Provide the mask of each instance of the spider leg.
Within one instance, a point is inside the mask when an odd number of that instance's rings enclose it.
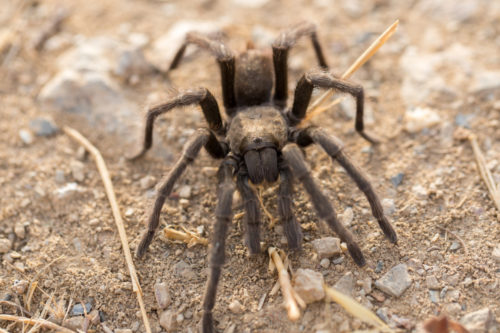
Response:
[[[301,146],[306,146],[313,142],[321,146],[324,151],[333,159],[338,161],[341,166],[346,170],[350,177],[354,180],[358,187],[365,195],[371,207],[373,216],[377,219],[379,225],[386,237],[393,243],[397,243],[397,235],[390,223],[384,215],[381,203],[372,186],[362,171],[352,163],[348,156],[342,151],[343,145],[339,139],[326,133],[322,129],[315,127],[309,127],[296,133],[296,142]]]
[[[188,164],[192,163],[197,156],[203,145],[211,155],[219,155],[222,159],[226,154],[225,149],[218,141],[214,134],[209,129],[198,129],[197,131],[186,144],[181,157],[170,171],[159,188],[155,203],[149,216],[148,225],[148,230],[143,236],[137,250],[137,257],[142,257],[152,241],[154,234],[159,224],[159,217],[163,206],[166,199],[170,194],[176,181],[182,174]]]
[[[296,144],[288,144],[282,151],[285,159],[290,165],[294,174],[302,183],[308,193],[315,208],[320,218],[326,221],[328,225],[347,245],[348,250],[355,263],[359,266],[365,265],[365,259],[359,247],[354,240],[352,235],[338,220],[334,209],[328,198],[320,189],[314,180],[310,173],[311,173],[309,168],[304,160],[302,153]]]
[[[261,252],[260,241],[260,232],[259,227],[261,220],[260,208],[258,199],[254,191],[250,186],[248,182],[248,176],[243,174],[240,172],[237,179],[237,187],[241,195],[244,202],[245,211],[246,233],[246,242],[251,254],[257,254]]]
[[[214,96],[206,88],[200,88],[200,89],[183,92],[171,100],[163,104],[157,106],[151,109],[147,112],[146,121],[144,141],[142,150],[138,153],[127,159],[134,160],[141,158],[151,147],[153,142],[153,128],[156,118],[160,115],[167,112],[176,107],[185,106],[193,104],[199,104],[203,112],[210,129],[219,135],[223,135],[225,131],[225,126],[222,120],[217,102]]]
[[[306,36],[310,37],[320,66],[327,70],[328,67],[322,49],[317,37],[316,27],[314,24],[307,22],[303,22],[282,32],[273,43],[273,60],[275,71],[275,85],[274,104],[281,107],[285,107],[288,93],[288,79],[287,64],[288,52],[295,44],[300,37]]]
[[[212,312],[215,304],[217,287],[225,257],[225,244],[227,231],[232,219],[232,200],[235,189],[235,185],[232,179],[233,175],[233,168],[230,162],[227,158],[221,165],[218,172],[218,182],[219,182],[217,195],[218,199],[216,210],[216,222],[213,231],[213,235],[210,252],[209,265],[209,275],[203,302],[203,310],[202,329],[204,333],[210,333],[214,332],[214,328]]]
[[[311,98],[312,92],[314,87],[328,88],[333,89],[350,94],[356,99],[356,106],[355,129],[363,138],[372,143],[377,143],[378,141],[364,131],[364,122],[363,118],[364,110],[364,91],[362,86],[354,84],[348,81],[338,78],[327,72],[312,71],[303,75],[299,81],[296,88],[293,106],[291,111],[287,114],[291,125],[294,126],[298,124],[304,118]]]
[[[186,35],[186,39],[184,43],[177,52],[169,68],[169,71],[178,67],[186,49],[189,44],[194,44],[201,48],[209,50],[215,56],[220,68],[223,100],[226,112],[229,116],[235,111],[236,105],[236,100],[234,88],[235,74],[235,56],[231,49],[221,41],[212,39],[202,34],[195,32],[191,32]]]
[[[293,207],[292,195],[293,189],[293,177],[290,167],[283,161],[280,162],[280,183],[278,193],[278,209],[283,225],[285,234],[287,238],[288,246],[291,249],[299,249],[301,246],[303,235],[300,226],[296,220],[292,209]]]

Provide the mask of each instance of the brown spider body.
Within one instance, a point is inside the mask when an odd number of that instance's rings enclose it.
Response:
[[[235,189],[239,191],[244,202],[246,243],[251,254],[260,253],[260,213],[259,200],[250,183],[279,182],[278,196],[278,211],[289,248],[298,250],[302,242],[302,230],[293,213],[293,179],[300,181],[308,194],[319,218],[324,220],[346,245],[351,256],[358,266],[365,265],[365,259],[351,232],[338,221],[333,205],[314,180],[300,148],[316,143],[335,161],[343,167],[366,197],[383,233],[391,242],[396,243],[398,237],[383,212],[382,205],[371,184],[360,169],[355,166],[343,151],[343,146],[339,139],[314,126],[302,128],[296,127],[305,117],[314,87],[332,89],[351,94],[356,100],[356,113],[355,128],[361,136],[371,142],[375,141],[364,131],[363,116],[364,93],[362,87],[336,77],[326,71],[327,65],[316,35],[316,29],[313,24],[303,23],[281,33],[272,46],[272,59],[269,52],[257,50],[251,48],[236,56],[224,43],[196,33],[189,33],[184,44],[177,53],[169,69],[177,68],[187,46],[192,43],[209,50],[215,55],[220,68],[223,100],[228,123],[222,119],[216,98],[205,88],[187,91],[165,103],[148,110],[143,149],[131,159],[140,158],[151,147],[154,120],[160,115],[177,107],[195,104],[200,106],[209,127],[199,129],[186,144],[182,155],[159,187],[157,197],[149,217],[148,228],[137,249],[137,257],[144,255],[157,229],[163,204],[172,191],[176,180],[204,147],[211,156],[222,160],[218,173],[217,205],[210,252],[208,281],[203,303],[204,312],[202,322],[203,332],[214,332],[214,325],[212,313],[215,303],[216,291],[225,257],[225,244],[227,232],[232,220],[232,200]],[[287,74],[287,53],[301,36],[310,36],[319,64],[324,71],[313,70],[303,75],[296,85],[292,108],[286,108],[288,95]]]

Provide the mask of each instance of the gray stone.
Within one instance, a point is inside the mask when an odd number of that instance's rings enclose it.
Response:
[[[432,302],[437,304],[439,301],[439,291],[435,290],[429,290],[429,295],[430,299]]]
[[[75,304],[72,309],[71,314],[73,316],[78,316],[90,313],[92,309],[92,306],[89,302],[85,304],[85,311],[82,304],[80,303]]]
[[[354,278],[352,272],[348,272],[338,280],[334,285],[335,288],[341,292],[347,295],[353,296],[354,288]]]
[[[399,264],[390,269],[387,273],[375,282],[375,286],[384,292],[390,295],[397,297],[401,296],[406,289],[409,288],[412,282],[407,270],[407,266],[404,264]]]
[[[116,66],[113,70],[114,74],[124,79],[129,79],[133,76],[144,76],[153,73],[155,70],[154,66],[147,61],[144,56],[142,50],[134,47],[130,47],[125,49],[124,49],[118,54]]]
[[[328,258],[324,258],[320,260],[320,266],[326,269],[327,268],[330,266],[330,260]]]
[[[61,184],[65,182],[65,174],[63,170],[56,170],[55,173],[55,181],[59,184]]]
[[[29,145],[33,143],[33,137],[30,131],[23,129],[22,128],[19,132],[19,137],[20,137],[22,142],[26,145]]]
[[[452,251],[456,251],[461,248],[461,243],[457,241],[453,241],[450,247],[451,252]]]
[[[36,134],[34,135],[46,137],[51,136],[57,133],[59,129],[58,128],[51,119],[47,118],[38,117],[30,121],[29,126],[31,130]]]
[[[187,279],[191,279],[195,277],[196,275],[190,265],[185,262],[181,260],[182,261],[180,261],[174,265],[174,273],[179,276]]]
[[[353,209],[351,207],[347,207],[341,216],[339,216],[340,220],[344,226],[348,227],[352,224],[354,217]]]
[[[453,302],[454,303],[446,304],[444,307],[445,312],[453,317],[456,317],[462,311],[461,306],[459,303]]]
[[[322,274],[318,272],[308,269],[298,269],[295,273],[293,277],[293,281],[294,289],[299,295],[307,304],[315,302],[321,300],[325,297],[325,293],[323,287],[324,279]]]
[[[0,254],[6,253],[10,250],[12,246],[12,242],[8,239],[4,238],[0,238]]]
[[[175,330],[177,327],[176,314],[173,310],[168,310],[161,313],[159,321],[161,326],[168,332]]]
[[[402,182],[404,178],[404,173],[398,173],[398,174],[390,178],[392,184],[396,187],[400,185]]]
[[[491,309],[487,308],[482,309],[471,313],[466,314],[459,322],[471,333],[492,333],[497,331],[497,326],[494,313]]]
[[[320,259],[325,258],[329,258],[335,255],[341,254],[342,252],[340,245],[340,239],[333,237],[326,237],[318,239],[312,241],[313,246]]]
[[[158,283],[154,285],[154,291],[156,300],[159,307],[162,310],[166,308],[170,305],[171,301],[171,297],[169,292],[167,283],[163,282],[162,283]]]
[[[432,289],[440,289],[440,284],[437,279],[434,275],[430,275],[426,277],[426,282],[427,288]]]

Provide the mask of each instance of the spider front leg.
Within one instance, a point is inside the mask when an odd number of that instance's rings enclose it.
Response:
[[[348,93],[356,99],[356,106],[355,129],[362,137],[371,143],[378,143],[379,141],[364,131],[364,91],[362,86],[353,84],[348,81],[338,78],[327,72],[312,71],[304,74],[297,84],[292,110],[287,114],[290,125],[294,126],[300,123],[303,118],[304,118],[311,99],[313,88],[317,87],[335,89],[339,91]]]
[[[257,196],[248,181],[248,176],[244,175],[240,172],[237,179],[237,187],[243,199],[245,211],[246,237],[246,243],[251,254],[257,254],[261,252],[260,239],[260,232],[259,228],[261,220],[260,205]]]
[[[354,240],[352,235],[339,221],[332,205],[327,197],[320,189],[312,177],[310,170],[304,160],[302,153],[296,144],[288,144],[282,151],[285,159],[290,165],[295,176],[301,181],[311,200],[320,218],[326,221],[329,227],[339,236],[341,240],[347,244],[348,251],[355,262],[359,267],[365,265],[365,259],[359,247]]]
[[[301,247],[303,235],[302,234],[301,228],[296,219],[292,210],[293,206],[292,196],[293,190],[293,176],[291,171],[286,162],[280,160],[280,183],[278,191],[278,211],[282,221],[285,234],[287,238],[288,246],[291,249],[298,249]]]
[[[221,41],[212,39],[202,34],[195,32],[191,32],[186,35],[186,39],[184,43],[177,52],[168,70],[172,70],[177,68],[184,54],[186,49],[189,44],[194,44],[202,48],[210,51],[216,58],[219,65],[221,78],[223,100],[226,112],[229,116],[233,114],[237,105],[234,87],[235,77],[235,56],[231,49]]]
[[[319,64],[322,68],[327,69],[328,67],[319,42],[317,38],[316,26],[313,24],[308,22],[304,22],[282,32],[274,42],[272,46],[273,50],[273,60],[275,71],[275,85],[274,104],[285,108],[288,94],[288,70],[287,66],[288,52],[295,44],[300,37],[306,36],[310,36]]]
[[[155,120],[158,116],[171,110],[174,108],[184,106],[195,104],[199,104],[203,112],[210,129],[219,135],[223,135],[225,132],[225,127],[221,117],[216,99],[208,90],[204,88],[185,92],[165,103],[157,106],[151,109],[147,112],[146,121],[144,141],[142,150],[138,153],[127,159],[134,160],[141,158],[151,147],[153,142],[153,128]],[[220,152],[214,146],[213,152],[217,154],[213,157],[223,157],[226,155],[221,156]]]
[[[174,185],[177,180],[182,174],[188,164],[192,163],[197,156],[203,145],[211,155],[215,156],[224,157],[226,154],[226,150],[219,142],[213,133],[207,129],[198,129],[197,131],[186,144],[181,157],[174,166],[160,186],[153,208],[149,216],[148,225],[148,230],[143,236],[136,252],[138,258],[142,257],[149,246],[154,236],[156,230],[159,224],[159,217],[166,198],[170,195]]]
[[[212,311],[214,307],[216,298],[216,292],[222,268],[225,258],[225,244],[228,228],[232,220],[232,200],[235,189],[235,185],[232,179],[234,171],[232,161],[228,158],[222,162],[218,172],[218,189],[217,193],[218,201],[217,206],[215,211],[216,215],[216,222],[213,229],[209,263],[209,275],[203,303],[203,310],[202,329],[203,333],[214,333],[214,327]]]
[[[342,151],[343,145],[336,137],[329,135],[319,128],[311,126],[295,134],[296,138],[295,141],[301,146],[306,146],[313,142],[319,145],[333,160],[337,160],[355,182],[360,190],[364,193],[371,207],[373,216],[377,219],[378,223],[384,234],[392,243],[397,243],[397,237],[396,233],[384,214],[382,205],[372,186],[362,171],[353,164],[345,153]]]

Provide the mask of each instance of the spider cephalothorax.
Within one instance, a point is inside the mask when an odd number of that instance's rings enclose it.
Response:
[[[354,165],[343,151],[340,140],[317,127],[296,127],[306,115],[313,88],[331,88],[354,95],[357,104],[355,127],[360,135],[372,143],[371,137],[365,133],[363,123],[363,110],[364,96],[362,87],[336,77],[326,71],[327,65],[317,38],[315,25],[303,23],[281,33],[272,46],[272,52],[250,48],[237,56],[223,43],[197,33],[190,33],[171,64],[170,69],[177,67],[188,44],[195,44],[212,52],[215,56],[220,67],[223,101],[227,117],[226,124],[222,119],[216,99],[206,88],[187,91],[167,102],[149,110],[147,116],[143,149],[131,159],[140,158],[151,147],[153,126],[156,117],[176,107],[199,103],[209,127],[199,129],[186,144],[182,155],[160,186],[156,200],[149,218],[148,229],[137,248],[137,254],[140,258],[147,249],[158,226],[160,213],[163,205],[186,166],[194,160],[203,146],[213,158],[222,159],[218,173],[217,203],[209,264],[210,270],[203,306],[204,312],[202,326],[204,332],[212,332],[214,328],[212,314],[217,286],[225,256],[225,241],[228,227],[232,219],[232,200],[234,191],[238,189],[244,202],[247,245],[251,254],[260,253],[260,210],[257,197],[249,181],[255,184],[279,181],[278,198],[278,209],[289,247],[295,249],[301,247],[302,237],[301,229],[292,211],[292,180],[297,177],[309,195],[318,214],[347,245],[348,250],[354,261],[361,266],[365,264],[365,260],[351,233],[339,222],[332,204],[313,179],[299,147],[317,144],[334,160],[342,166],[365,195],[382,230],[392,243],[396,243],[397,236],[384,214],[381,204],[371,185],[362,172]],[[287,53],[301,36],[310,36],[321,69],[308,72],[302,76],[297,85],[292,108],[286,109],[288,91],[287,80]]]

